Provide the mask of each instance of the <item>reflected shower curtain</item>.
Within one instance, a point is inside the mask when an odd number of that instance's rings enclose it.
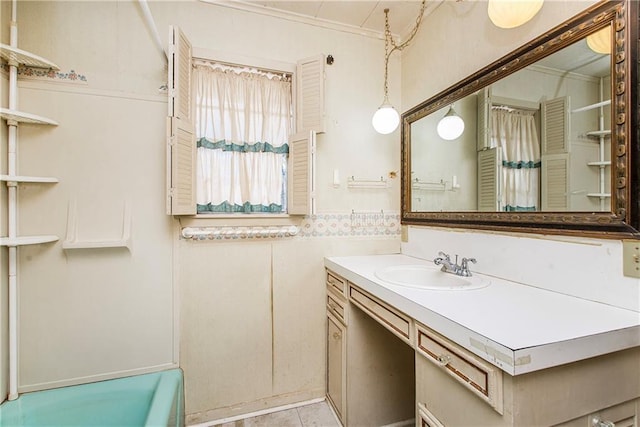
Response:
[[[510,108],[498,107],[491,110],[494,145],[501,147],[502,157],[502,183],[501,204],[503,211],[535,211],[539,209],[540,165],[540,146],[533,112],[516,110]]]
[[[291,125],[291,81],[285,76],[201,63],[197,63],[193,71],[197,151],[197,201],[198,213],[221,213],[284,212],[286,208],[286,187],[285,183],[289,132]]]

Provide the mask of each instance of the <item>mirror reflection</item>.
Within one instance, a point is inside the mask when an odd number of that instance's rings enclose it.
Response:
[[[609,26],[541,60],[411,123],[410,136],[411,212],[456,211],[530,212],[545,211],[611,212],[611,74],[612,64],[610,52],[612,30]],[[465,125],[461,132],[445,122],[457,120]]]

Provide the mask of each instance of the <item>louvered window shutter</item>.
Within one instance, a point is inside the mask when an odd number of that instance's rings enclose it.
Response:
[[[320,54],[313,57],[302,60],[297,63],[296,74],[296,89],[297,93],[296,98],[296,128],[297,132],[304,132],[312,130],[319,134],[325,132],[324,115],[324,67],[325,59],[324,55]]]
[[[571,100],[567,97],[562,97],[542,102],[542,109],[541,168],[541,209],[547,211],[569,211],[570,198],[569,189],[569,156],[570,146],[569,142],[570,128],[569,112]]]
[[[541,173],[541,206],[543,211],[567,211],[570,207],[569,178],[569,163],[570,159],[568,153],[557,154],[542,156]]]
[[[555,99],[542,102],[542,117],[541,122],[542,132],[542,145],[541,150],[543,155],[548,154],[553,154],[568,153],[570,148],[569,143],[570,128],[569,111],[569,97],[561,97]]]
[[[170,27],[170,36],[168,76],[169,112],[167,131],[168,142],[167,147],[167,185],[168,189],[167,204],[167,213],[174,215],[196,215],[196,148],[194,139],[193,110],[191,91],[191,79],[192,47],[185,35],[176,27]]]
[[[500,190],[500,152],[497,147],[477,152],[478,166],[478,210],[494,212],[500,210],[499,198]]]
[[[314,131],[299,132],[290,138],[289,145],[288,186],[288,213],[292,215],[309,215],[314,213],[315,193],[314,183],[315,143],[316,135]]]
[[[481,151],[491,147],[491,91],[490,87],[486,87],[478,92],[477,97],[477,151]]]

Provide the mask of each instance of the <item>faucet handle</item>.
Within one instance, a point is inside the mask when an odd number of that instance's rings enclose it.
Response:
[[[469,258],[463,257],[461,261],[460,270],[460,271],[459,275],[467,277],[473,276],[472,275],[468,267],[468,263],[471,262],[475,264],[478,261],[474,258]]]
[[[444,251],[439,251],[438,254],[438,256],[443,257],[447,260],[450,260],[450,255],[443,252]]]

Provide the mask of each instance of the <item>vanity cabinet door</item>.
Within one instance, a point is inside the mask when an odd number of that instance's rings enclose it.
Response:
[[[326,272],[326,281],[328,289],[330,289],[340,295],[346,299],[346,291],[347,281],[343,278],[334,272],[327,269]]]
[[[346,364],[346,327],[335,317],[328,312],[327,317],[327,396],[342,423],[344,424],[345,416],[346,380],[346,374],[345,370]]]

